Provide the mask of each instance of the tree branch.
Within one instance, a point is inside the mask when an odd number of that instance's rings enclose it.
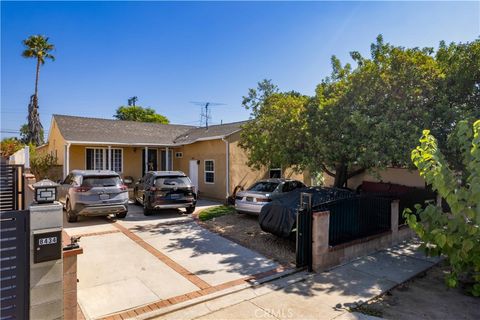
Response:
[[[335,177],[335,174],[329,170],[328,170],[324,164],[320,164],[321,169],[330,176],[333,177]]]

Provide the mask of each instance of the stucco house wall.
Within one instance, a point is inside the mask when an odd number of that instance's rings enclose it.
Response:
[[[377,176],[368,172],[365,172],[350,179],[349,179],[347,184],[348,188],[355,189],[364,181],[375,182],[381,182],[390,183],[414,187],[423,188],[425,187],[425,181],[419,174],[417,170],[412,170],[401,168],[386,168],[377,172]],[[326,174],[324,176],[324,181],[326,186],[333,186],[334,182],[334,178]]]

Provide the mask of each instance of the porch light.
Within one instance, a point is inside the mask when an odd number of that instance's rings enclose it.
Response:
[[[32,185],[34,189],[34,201],[37,203],[52,203],[56,201],[57,199],[57,192],[58,184],[48,179],[45,179],[35,183]]]

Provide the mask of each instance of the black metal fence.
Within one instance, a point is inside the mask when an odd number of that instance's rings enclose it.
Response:
[[[329,240],[329,245],[334,246],[354,240],[381,233],[390,230],[391,226],[391,199],[367,196],[356,196],[351,198],[341,199],[327,202],[313,208],[313,211],[330,211]]]
[[[4,211],[19,210],[24,209],[24,185],[23,181],[24,165],[15,165],[7,164],[3,159],[0,163],[0,212]]]
[[[29,255],[29,245],[30,239],[28,234],[29,226],[29,211],[8,211],[0,212],[0,267],[0,290],[1,294],[0,315],[0,319],[29,319],[29,266],[30,262]]]
[[[406,209],[410,209],[412,213],[416,214],[415,205],[419,204],[424,209],[430,202],[434,203],[436,200],[436,195],[433,191],[420,189],[417,189],[402,195],[398,196],[399,202],[399,225],[402,225],[406,223],[406,220],[403,214]]]

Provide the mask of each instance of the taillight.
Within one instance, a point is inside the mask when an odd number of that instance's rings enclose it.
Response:
[[[92,187],[88,187],[83,186],[74,188],[73,189],[74,192],[78,192],[80,193],[89,191],[91,188]]]
[[[156,187],[152,187],[151,186],[150,191],[154,192],[158,190],[157,189]]]
[[[272,201],[271,199],[267,198],[258,198],[257,197],[256,202],[268,202]]]
[[[120,185],[119,187],[121,191],[125,191],[129,189],[128,188],[127,186],[123,184],[124,185]]]

